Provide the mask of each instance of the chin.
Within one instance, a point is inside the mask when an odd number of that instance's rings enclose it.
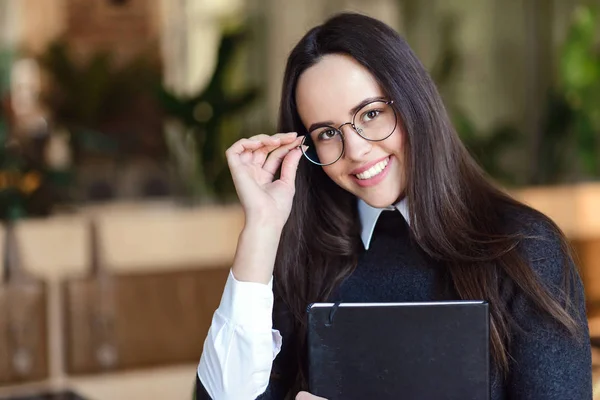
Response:
[[[401,196],[401,191],[393,190],[386,190],[381,193],[368,193],[370,194],[361,193],[359,196],[357,193],[357,197],[361,198],[364,202],[373,207],[378,208],[383,208],[394,205],[398,200]]]

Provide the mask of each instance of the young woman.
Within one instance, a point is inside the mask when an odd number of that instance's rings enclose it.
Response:
[[[227,150],[227,158],[246,219],[220,306],[215,313],[198,369],[197,398],[252,399],[317,398],[301,390],[306,390],[305,311],[308,303],[320,301],[375,302],[434,301],[444,299],[486,299],[491,307],[492,399],[591,399],[591,356],[582,284],[561,230],[548,218],[509,197],[490,182],[465,149],[452,126],[432,80],[404,40],[394,30],[378,20],[355,14],[340,14],[309,31],[294,48],[288,59],[282,94],[279,127],[280,134],[257,136],[239,141]]]

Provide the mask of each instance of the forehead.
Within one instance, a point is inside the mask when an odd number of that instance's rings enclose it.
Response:
[[[350,115],[350,110],[366,98],[385,95],[371,73],[364,67],[350,56],[333,54],[325,56],[316,64],[304,71],[298,81],[296,89],[296,102],[299,114],[305,126],[318,122],[330,120],[335,123],[341,123],[346,122]]]

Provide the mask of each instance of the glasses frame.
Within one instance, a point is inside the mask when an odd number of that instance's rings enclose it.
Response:
[[[395,118],[395,122],[394,127],[388,135],[381,139],[371,139],[364,136],[363,137],[362,130],[355,125],[355,118],[363,109],[372,104],[377,103],[383,103],[387,105],[391,105],[395,102],[392,100],[374,100],[374,101],[367,103],[354,113],[351,122],[347,122],[342,124],[337,128],[329,125],[325,125],[319,128],[330,128],[337,132],[342,139],[342,150],[339,157],[330,163],[319,163],[311,159],[306,153],[303,146],[304,146],[307,136],[310,136],[312,131],[307,133],[304,137],[301,144],[301,150],[305,158],[312,163],[319,166],[328,166],[333,164],[343,157],[345,150],[345,144],[344,135],[341,129],[346,125],[350,125],[355,132],[362,138],[371,142],[379,142],[387,139],[394,133],[398,124],[398,119],[395,110],[392,108]]]

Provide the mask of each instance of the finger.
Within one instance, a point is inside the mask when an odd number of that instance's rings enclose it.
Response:
[[[279,142],[280,138],[279,136],[273,135],[272,135],[261,134],[250,137],[248,140],[256,141],[265,143],[266,144],[275,142]]]
[[[290,145],[280,147],[269,154],[267,159],[262,168],[273,176],[276,172],[281,165],[284,158],[288,153],[301,144],[303,138],[298,138],[289,144]]]
[[[234,169],[244,162],[240,157],[245,151],[256,149],[262,146],[262,143],[254,142],[244,142],[238,141],[228,149],[225,153],[227,162],[230,170]]]
[[[252,136],[254,137],[241,139],[234,143],[226,152],[226,157],[230,168],[234,168],[243,163],[251,162],[253,158],[252,154],[242,155],[247,152],[251,153],[264,147],[264,155],[260,156],[257,161],[261,166],[270,151],[284,144],[294,141],[297,135],[294,131],[289,133],[282,133],[271,136],[263,134]]]
[[[285,182],[291,185],[294,185],[299,162],[302,156],[302,152],[299,148],[295,148],[287,154],[283,160],[281,167],[281,172],[280,179]]]
[[[275,152],[281,152],[283,151],[285,155],[289,150],[301,143],[299,141],[297,144],[295,140],[287,144],[283,143],[282,144],[280,140],[269,145],[266,145],[256,150],[252,154],[252,164],[262,168],[268,158],[271,158],[271,154]]]
[[[250,138],[245,138],[241,139],[236,142],[228,149],[226,153],[239,154],[244,151],[249,150],[254,150],[264,145],[274,145],[278,143],[288,143],[295,140],[296,134],[294,131],[292,134],[277,134],[272,136],[264,135],[256,135]]]
[[[262,134],[253,136],[249,139],[260,140],[264,140],[270,138],[275,138],[280,140],[283,142],[288,142],[292,141],[296,138],[298,134],[295,132],[290,132],[286,133],[279,133],[271,135],[266,135]]]
[[[264,142],[266,144],[278,142],[276,143],[283,143],[281,144],[292,142],[297,136],[297,132],[292,132],[288,133],[280,133],[272,135],[261,134],[250,137],[249,139],[252,140]]]
[[[226,151],[226,155],[238,155],[248,150],[252,151],[261,147],[265,144],[260,141],[248,139],[241,139],[236,142]]]
[[[239,166],[240,164],[248,162],[252,160],[252,153],[266,146],[268,147],[267,152],[274,148],[280,146],[278,139],[274,140],[254,140],[249,138],[247,139],[241,139],[232,145],[226,152],[226,157],[230,168]]]
[[[240,144],[250,143],[248,141],[263,143],[263,146],[254,146],[254,148],[246,148],[246,150],[244,151],[253,150],[253,155],[244,155],[241,161],[245,163],[250,162],[261,167],[264,163],[269,153],[280,146],[294,141],[297,135],[294,131],[290,133],[281,133],[269,136],[270,135],[262,134],[256,135],[240,142]]]
[[[296,140],[298,136],[297,132],[290,132],[286,133],[282,133],[274,135],[274,137],[278,137],[281,141],[282,145],[284,143],[290,143]]]

